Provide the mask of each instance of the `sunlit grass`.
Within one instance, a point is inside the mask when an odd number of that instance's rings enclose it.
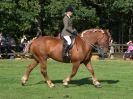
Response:
[[[116,60],[92,61],[93,66],[97,77],[101,83],[102,84],[102,88],[98,89],[93,86],[91,82],[90,75],[90,74],[86,68],[82,65],[81,66],[77,74],[70,83],[69,87],[65,88],[62,84],[62,80],[64,79],[70,74],[71,70],[71,64],[67,64],[56,62],[52,60],[48,60],[48,66],[47,64],[49,77],[52,79],[56,86],[55,88],[49,88],[44,81],[43,77],[40,72],[40,67],[38,66],[34,69],[30,76],[29,80],[26,85],[27,86],[21,86],[21,78],[27,66],[31,61],[32,60],[0,60],[0,99],[132,99],[133,95],[133,62],[129,61]]]

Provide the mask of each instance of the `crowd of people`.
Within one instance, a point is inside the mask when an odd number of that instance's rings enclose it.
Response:
[[[21,39],[20,44],[17,45],[15,40],[12,36],[8,35],[3,35],[2,31],[1,33],[0,31],[0,59],[6,58],[11,59],[15,58],[16,54],[16,52],[22,52],[24,48],[26,45],[27,41],[26,36],[23,36]]]
[[[5,35],[5,37],[1,31],[0,36],[0,58],[10,58],[8,57],[12,58],[15,57],[14,52],[15,46],[16,48],[16,43],[14,38],[9,35]]]
[[[133,60],[133,41],[130,40],[130,41],[129,41],[126,43],[126,49],[124,49],[125,52],[121,52],[121,54],[123,54],[123,58],[124,60]],[[109,50],[109,57],[110,59],[114,59],[115,54],[117,53],[115,52],[117,49],[116,46],[113,46],[116,45],[112,41],[111,39],[110,48],[109,48],[110,50]],[[126,51],[125,50],[126,50]],[[123,53],[124,53],[124,54]]]

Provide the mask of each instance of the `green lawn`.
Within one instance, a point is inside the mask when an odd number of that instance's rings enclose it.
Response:
[[[65,88],[62,84],[62,80],[67,77],[71,70],[71,64],[65,64],[57,62],[50,60],[48,62],[48,72],[51,79],[52,79],[56,86],[55,88],[49,88],[44,81],[43,77],[40,72],[39,65],[35,68],[30,76],[29,80],[26,85],[27,86],[21,86],[21,78],[25,70],[27,65],[29,64],[31,60],[0,60],[0,99],[132,99],[133,95],[133,61],[113,60],[96,61],[92,61],[93,66],[96,74],[98,78],[102,85],[102,88],[95,88],[91,83],[90,74],[87,70],[82,64],[77,74],[73,79],[70,84],[68,88]]]

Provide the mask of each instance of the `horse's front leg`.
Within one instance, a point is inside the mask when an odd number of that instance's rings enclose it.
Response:
[[[64,86],[68,86],[68,83],[72,78],[73,77],[75,76],[80,65],[80,63],[78,62],[74,63],[73,64],[73,65],[71,73],[64,81],[63,79],[63,84]]]
[[[24,85],[26,84],[26,81],[28,81],[29,76],[32,70],[37,66],[38,62],[35,60],[34,59],[30,65],[29,64],[21,80],[21,84]]]
[[[47,61],[46,60],[42,60],[41,62],[40,60],[40,70],[46,81],[49,87],[51,88],[55,86],[49,78],[47,72],[47,66],[46,65]]]
[[[98,81],[94,72],[94,70],[91,64],[92,63],[84,63],[86,67],[90,72],[92,77],[93,83],[95,87],[100,88],[101,86],[100,82]]]

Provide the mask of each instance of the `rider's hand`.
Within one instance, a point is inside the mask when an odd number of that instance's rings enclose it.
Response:
[[[76,36],[77,36],[77,31],[74,31],[72,34]]]

